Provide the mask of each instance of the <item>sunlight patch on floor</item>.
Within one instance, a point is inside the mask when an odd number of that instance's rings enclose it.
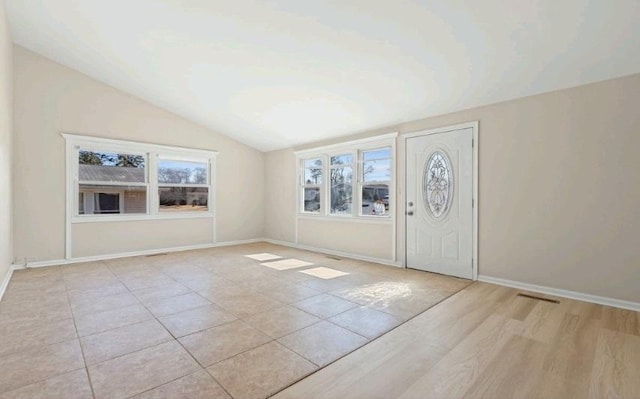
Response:
[[[301,271],[299,272],[323,279],[330,279],[347,275],[351,274],[334,269],[323,267],[318,267]]]
[[[283,260],[265,263],[261,263],[261,265],[269,267],[273,269],[280,270],[285,270],[297,268],[307,266],[313,265],[313,263],[308,262],[296,259],[287,259]]]
[[[257,254],[246,255],[244,256],[258,261],[267,261],[277,259],[281,259],[282,257],[280,256],[268,253],[261,253]]]
[[[354,289],[350,289],[348,293],[343,296],[345,299],[357,301],[362,300],[368,303],[373,303],[386,304],[390,299],[407,298],[412,294],[412,288],[406,283],[385,281],[377,283],[370,284]]]

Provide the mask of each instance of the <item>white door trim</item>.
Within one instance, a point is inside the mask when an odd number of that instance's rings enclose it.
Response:
[[[472,154],[473,158],[473,187],[472,191],[473,195],[473,207],[472,211],[473,217],[472,237],[473,237],[472,271],[473,281],[478,280],[478,209],[479,205],[478,196],[478,164],[478,153],[479,141],[478,139],[479,121],[473,121],[465,123],[424,130],[403,134],[404,143],[405,173],[404,186],[405,184],[405,192],[408,184],[407,179],[407,140],[415,137],[424,136],[458,130],[471,128],[473,140]],[[404,255],[403,266],[407,268],[407,255],[406,222],[405,220],[404,247]],[[402,213],[406,219],[407,206],[405,197],[401,205]]]

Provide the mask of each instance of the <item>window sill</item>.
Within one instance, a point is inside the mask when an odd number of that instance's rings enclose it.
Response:
[[[297,216],[298,219],[316,220],[322,221],[337,222],[345,222],[377,224],[393,224],[393,218],[390,216],[379,217],[373,216],[360,216],[338,215],[333,216],[321,215],[317,215],[302,213],[298,213]]]
[[[99,215],[77,216],[72,217],[71,224],[105,222],[116,222],[139,221],[161,220],[207,218],[213,218],[215,214],[208,212],[186,212],[180,214],[174,213],[160,214],[148,215],[150,214],[130,215]]]

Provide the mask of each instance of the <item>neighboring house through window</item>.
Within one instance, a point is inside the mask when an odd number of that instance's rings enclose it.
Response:
[[[213,217],[212,198],[212,175],[216,152],[133,142],[71,135],[64,134],[67,141],[68,173],[68,198],[73,200],[69,208],[73,222],[97,221],[116,218],[134,219],[172,218],[177,217]]]
[[[87,150],[80,148],[78,152],[78,189],[82,203],[78,203],[78,214],[90,215],[107,214],[146,214],[148,181],[146,171],[147,158],[146,154],[127,154],[93,150]]]

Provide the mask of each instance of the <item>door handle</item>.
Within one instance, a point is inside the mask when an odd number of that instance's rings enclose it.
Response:
[[[412,211],[408,211],[407,214],[409,216],[413,216],[414,212]]]

